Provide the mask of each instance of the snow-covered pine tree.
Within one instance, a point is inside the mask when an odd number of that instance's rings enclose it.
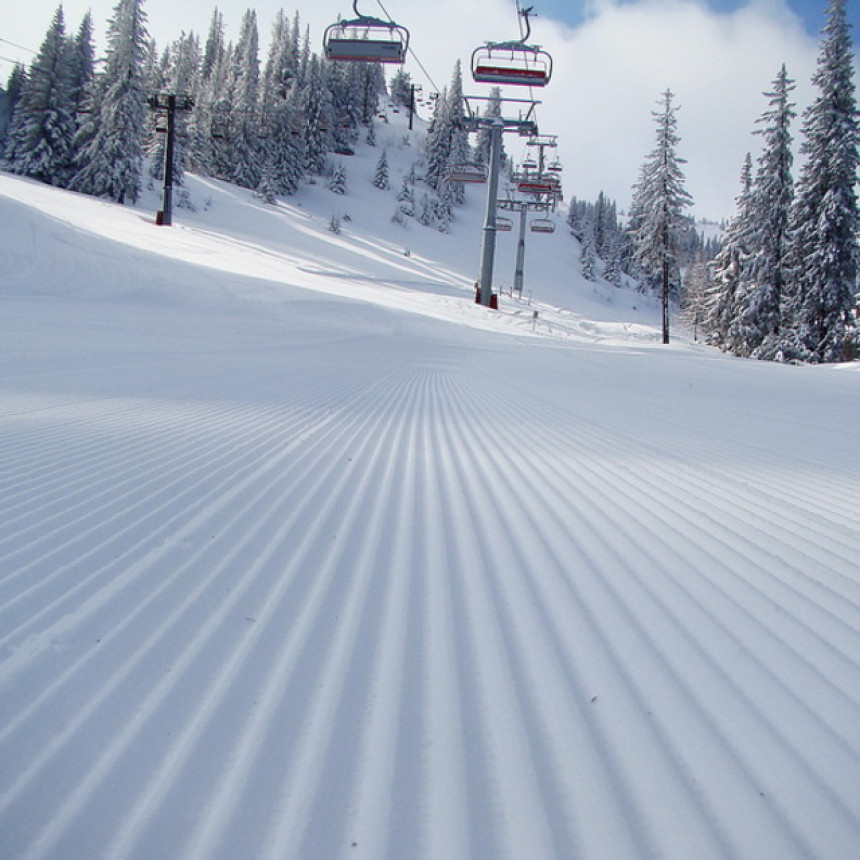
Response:
[[[412,217],[415,212],[414,185],[410,183],[408,176],[403,179],[401,187],[397,195],[397,199],[399,204],[398,211],[407,217]]]
[[[294,49],[291,26],[284,10],[279,9],[272,27],[272,37],[263,77],[263,96],[264,110],[280,101],[285,101],[298,72],[298,58]]]
[[[301,115],[304,126],[304,148],[306,172],[313,174],[320,175],[324,172],[327,154],[332,150],[332,138],[333,114],[331,93],[325,87],[324,69],[320,58],[313,54],[308,64],[307,79],[302,90],[302,102]]]
[[[147,42],[146,15],[143,9],[143,0],[119,0],[108,28],[108,49],[103,71],[97,81],[93,112],[84,124],[79,135],[88,142],[78,154],[79,168],[70,185],[79,191],[114,200],[120,203],[136,201],[140,191],[143,154],[142,140],[145,126],[146,100],[143,73]]]
[[[389,172],[389,167],[387,153],[384,148],[377,162],[372,183],[375,187],[382,190],[386,190],[390,187]]]
[[[447,95],[447,90],[444,90],[434,102],[434,109],[430,124],[427,130],[424,143],[426,158],[425,180],[430,188],[437,190],[446,178],[450,152],[451,134],[451,119],[449,115],[450,104]]]
[[[13,68],[7,81],[5,91],[0,90],[0,158],[2,158],[11,125],[12,116],[20,99],[26,79],[26,72],[23,65],[17,63]]]
[[[341,195],[345,194],[347,189],[347,175],[345,165],[341,162],[337,162],[334,168],[328,183],[329,190],[336,194]]]
[[[418,222],[425,226],[431,226],[435,220],[434,204],[429,195],[425,193],[420,197],[420,204],[419,213],[417,217]]]
[[[783,65],[773,84],[773,90],[764,94],[769,98],[770,107],[757,121],[764,126],[756,131],[764,136],[764,148],[758,159],[758,169],[752,186],[751,207],[747,236],[749,254],[748,277],[741,280],[735,293],[733,316],[726,341],[726,348],[737,355],[772,359],[778,354],[784,289],[786,281],[786,257],[788,246],[788,223],[793,197],[792,165],[793,161],[790,126],[794,113],[789,97],[794,85]]]
[[[741,190],[736,200],[736,210],[725,231],[722,246],[714,262],[714,277],[705,302],[704,325],[709,343],[729,351],[729,332],[737,311],[737,294],[744,291],[749,280],[751,235],[754,231],[752,189],[752,159],[749,153],[745,157],[741,175]]]
[[[682,210],[692,204],[692,199],[684,187],[684,176],[680,166],[686,161],[677,155],[678,142],[676,108],[673,103],[674,95],[668,88],[659,101],[662,110],[651,112],[657,126],[657,146],[646,159],[634,190],[631,212],[636,211],[637,217],[631,234],[635,247],[636,259],[642,268],[655,282],[659,282],[663,314],[663,343],[669,343],[669,305],[671,294],[677,294],[680,282],[676,251],[679,231],[685,226]]]
[[[409,73],[402,70],[402,68],[398,68],[392,76],[389,86],[389,92],[392,102],[397,105],[408,107],[411,99],[411,77]]]
[[[856,346],[856,333],[850,311],[857,301],[858,247],[857,237],[860,221],[856,189],[860,133],[853,75],[855,58],[846,13],[846,0],[831,0],[817,67],[813,80],[820,93],[804,114],[802,152],[806,158],[799,177],[791,220],[791,293],[788,299],[789,321],[781,332],[780,340],[784,358],[821,362],[842,361]]]
[[[478,131],[474,154],[476,162],[485,165],[489,165],[490,153],[490,129],[485,127]],[[492,87],[489,93],[489,98],[483,113],[484,117],[502,117],[502,96],[500,87]],[[506,162],[506,157],[503,146],[502,153],[502,164]]]
[[[84,115],[90,110],[95,72],[95,52],[93,40],[92,14],[88,11],[82,20],[78,30],[69,48],[69,70],[71,93],[77,129],[83,121]]]
[[[232,75],[229,86],[232,92],[231,141],[231,180],[244,188],[256,188],[260,181],[261,161],[260,143],[258,134],[260,83],[259,39],[256,12],[249,8],[243,16],[240,34],[233,57]]]
[[[622,260],[623,238],[621,233],[616,230],[605,239],[605,246],[603,251],[605,262],[605,266],[603,275],[604,279],[615,286],[620,287],[623,282],[623,271]]]
[[[374,63],[370,64],[349,64],[350,68],[355,77],[360,96],[358,117],[361,123],[369,124],[378,113],[380,96],[386,93],[386,86],[384,73],[380,64]]]
[[[439,232],[446,233],[450,232],[450,225],[453,219],[453,209],[454,201],[453,184],[446,180],[441,185],[433,206],[435,224]]]
[[[469,161],[470,149],[468,134],[461,123],[465,115],[465,107],[463,101],[463,83],[461,62],[457,60],[452,75],[452,79],[447,96],[449,103],[447,114],[451,125],[448,159],[445,169],[445,179],[451,186],[451,199],[454,204],[460,205],[465,202],[465,187],[463,183],[449,183],[447,177],[452,167]]]
[[[350,156],[354,154],[354,147],[359,135],[358,130],[363,112],[361,105],[364,99],[365,77],[362,73],[363,64],[326,63],[324,68],[327,81],[326,88],[331,95],[331,105],[333,122],[332,135],[332,145],[334,152],[341,155]]]
[[[75,128],[75,106],[71,82],[70,49],[66,38],[63,11],[61,5],[56,11],[41,47],[32,64],[14,113],[5,154],[5,165],[10,171],[37,179],[48,184],[65,186],[70,179]]]
[[[261,161],[263,165],[263,181],[271,184],[271,192],[275,194],[293,194],[298,190],[304,170],[304,144],[297,102],[298,84],[298,56],[293,37],[294,31],[283,12],[279,12],[274,23],[271,43],[263,80],[263,90],[261,106]]]
[[[582,276],[585,280],[592,281],[596,281],[596,252],[595,219],[591,217],[586,217],[582,224],[582,231],[580,243],[580,259]]]
[[[700,250],[692,264],[688,267],[685,279],[682,303],[682,311],[684,319],[693,328],[694,340],[698,341],[700,330],[703,326],[705,320],[709,287],[708,269],[704,256],[704,249]]]
[[[189,119],[189,140],[186,157],[189,168],[210,176],[219,175],[215,165],[221,160],[219,150],[223,148],[226,115],[223,120],[216,106],[222,98],[221,85],[223,78],[225,51],[223,25],[223,15],[215,8],[202,55],[198,83],[194,93],[195,104]]]
[[[256,196],[266,203],[272,205],[277,204],[277,191],[275,177],[275,168],[274,164],[271,160],[267,160],[262,166],[260,180],[254,192]]]

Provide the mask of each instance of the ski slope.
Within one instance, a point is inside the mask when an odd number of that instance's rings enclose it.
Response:
[[[660,345],[657,309],[640,295],[578,279],[574,242],[562,231],[529,242],[529,303],[503,296],[498,314],[472,304],[481,200],[473,194],[450,235],[389,224],[395,198],[359,179],[377,157],[365,148],[350,163],[351,193],[341,200],[317,185],[274,208],[222,183],[190,179],[198,212],[176,211],[174,229],[154,227],[151,196],[140,208],[119,207],[0,175],[0,857],[63,860],[143,858],[494,858],[746,858],[851,860],[860,846],[860,492],[858,365],[798,368],[735,360],[682,339]],[[351,217],[337,237],[326,228],[335,208]],[[513,252],[500,241],[500,272]]]

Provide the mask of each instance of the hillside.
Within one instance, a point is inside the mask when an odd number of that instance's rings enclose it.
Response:
[[[0,856],[12,858],[435,858],[827,858],[854,858],[860,839],[860,463],[856,454],[858,365],[793,367],[736,360],[681,339],[660,345],[657,308],[633,292],[581,280],[567,231],[529,238],[526,298],[503,297],[498,313],[472,303],[482,200],[473,192],[449,235],[390,223],[396,198],[369,185],[380,148],[363,147],[347,163],[350,190],[341,198],[318,183],[274,207],[223,183],[189,177],[195,211],[177,210],[173,229],[154,226],[155,193],[135,207],[118,207],[0,173]],[[394,190],[418,148],[393,116],[388,146]],[[500,237],[499,284],[512,269],[512,235]]]

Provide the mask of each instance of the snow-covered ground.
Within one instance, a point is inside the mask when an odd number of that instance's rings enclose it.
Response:
[[[732,359],[683,339],[660,345],[657,309],[639,295],[579,279],[575,243],[564,231],[529,238],[526,301],[503,296],[499,313],[472,304],[483,196],[473,190],[450,235],[390,223],[396,200],[368,183],[379,150],[364,148],[348,162],[350,194],[338,198],[320,184],[273,208],[221,182],[188,180],[198,211],[177,210],[173,229],[154,226],[155,196],[125,208],[0,175],[0,857],[69,860],[101,858],[513,858],[856,859],[860,846],[860,489],[858,365],[797,368]],[[415,153],[396,128],[387,137],[395,190]],[[499,284],[512,269],[514,235],[499,236]],[[350,216],[339,236],[327,230],[331,215]]]

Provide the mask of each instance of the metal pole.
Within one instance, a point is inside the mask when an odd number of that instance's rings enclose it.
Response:
[[[501,159],[502,136],[505,123],[500,119],[493,122],[490,128],[490,159],[485,223],[483,229],[479,283],[480,289],[480,304],[489,307],[491,301],[496,232],[496,209]]]
[[[167,226],[172,226],[173,175],[176,96],[170,93],[167,97],[167,127],[164,170],[163,203],[162,225]]]
[[[525,242],[526,238],[526,218],[527,206],[520,206],[520,222],[515,271],[514,280],[514,288],[520,298],[522,296],[524,277]]]

